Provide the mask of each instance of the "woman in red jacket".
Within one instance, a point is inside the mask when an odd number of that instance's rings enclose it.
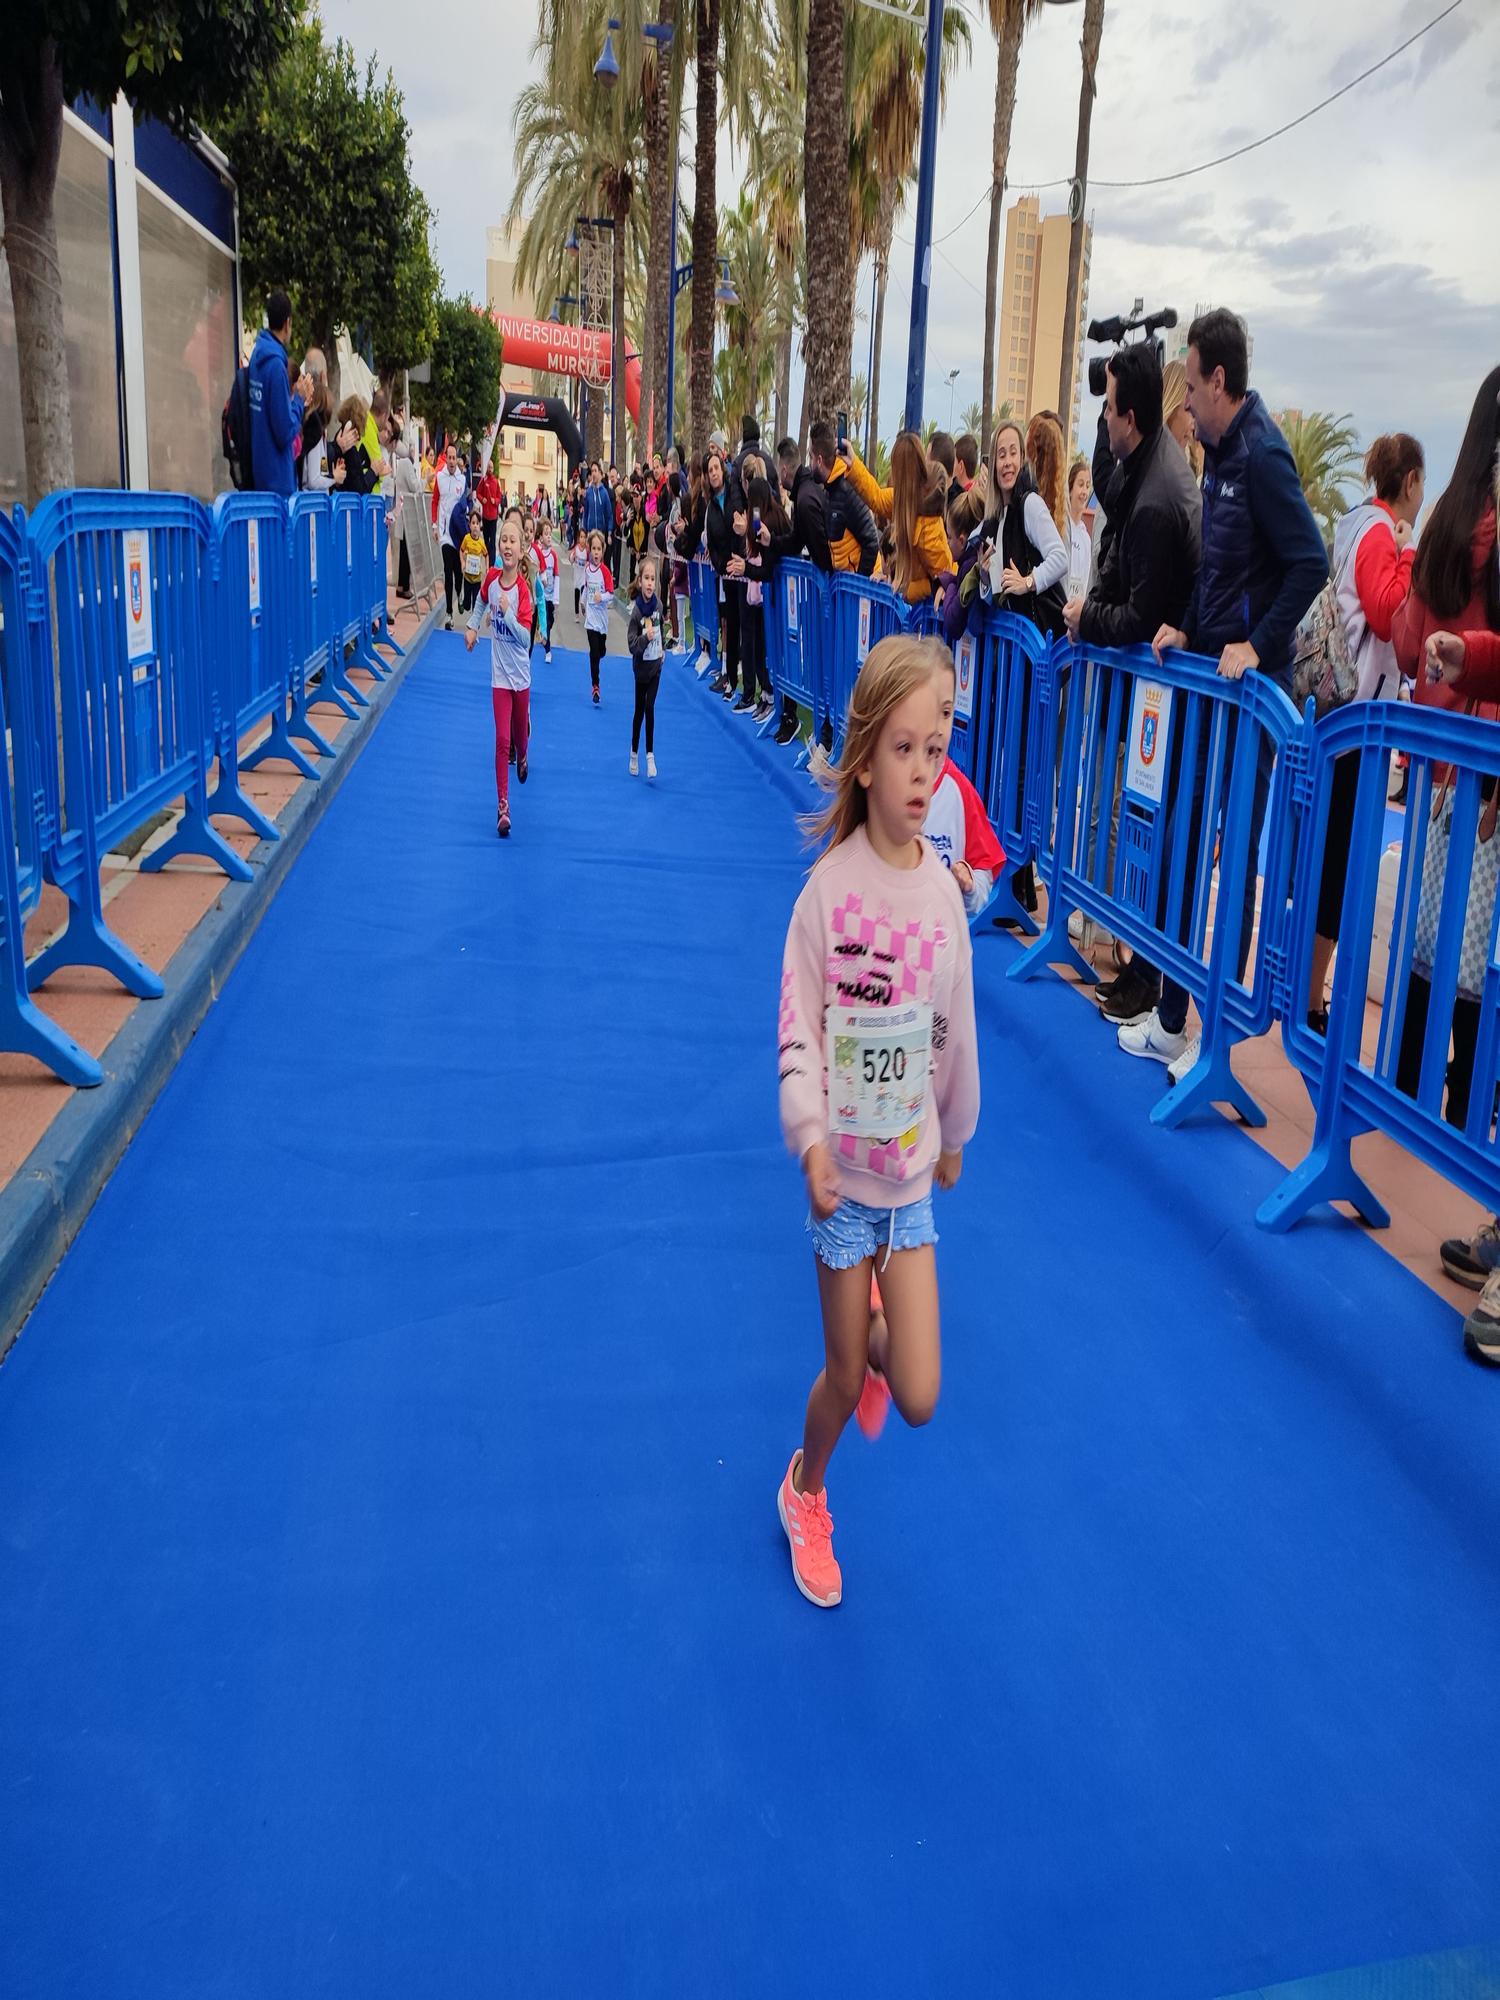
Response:
[[[1425,462],[1421,444],[1406,433],[1377,437],[1366,458],[1364,471],[1372,497],[1340,518],[1335,532],[1332,567],[1339,613],[1357,671],[1356,700],[1396,700],[1401,677],[1391,639],[1394,618],[1407,600],[1416,551],[1411,538],[1424,501]],[[1308,1022],[1317,1032],[1327,1034],[1326,980],[1339,935],[1361,758],[1355,753],[1335,761],[1327,824],[1308,1000]]]
[[[1436,635],[1482,634],[1500,629],[1500,580],[1496,557],[1496,468],[1500,447],[1500,368],[1495,368],[1480,387],[1451,480],[1422,535],[1412,572],[1411,592],[1392,622],[1392,640],[1402,672],[1414,676],[1417,701],[1496,718],[1500,713],[1494,698],[1467,696],[1444,677],[1433,680],[1426,670],[1427,641]],[[1495,837],[1492,798],[1483,801],[1475,855],[1475,881],[1490,883],[1489,892],[1470,896],[1452,1022],[1453,1056],[1447,1071],[1446,1121],[1461,1130],[1466,1123],[1479,1020],[1480,959],[1488,962],[1494,876],[1479,848]],[[1413,950],[1396,1083],[1404,1093],[1416,1095],[1431,997],[1433,936],[1419,919]],[[1433,824],[1428,831],[1422,901],[1435,911],[1448,857],[1454,796],[1442,770],[1434,769],[1432,793]]]

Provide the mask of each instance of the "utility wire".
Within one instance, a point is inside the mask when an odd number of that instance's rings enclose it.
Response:
[[[1087,184],[1090,190],[1135,190],[1182,181],[1243,157],[1304,124],[1382,70],[1459,9],[1466,0],[1449,0],[1449,4],[1392,50],[1315,105],[1274,130],[1231,151],[1191,167],[1156,176],[1127,180],[1090,179]],[[1007,175],[1009,186],[1039,191],[1071,185],[1073,176],[1065,176],[1045,182]],[[933,240],[934,248],[958,232],[991,196],[988,186],[958,225]],[[913,239],[897,238],[911,247]]]

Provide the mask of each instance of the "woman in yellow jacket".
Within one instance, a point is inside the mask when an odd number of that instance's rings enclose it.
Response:
[[[891,456],[891,486],[880,486],[851,449],[847,469],[851,484],[881,524],[891,523],[895,549],[889,568],[892,584],[911,604],[931,598],[941,577],[953,574],[954,565],[945,527],[946,480],[941,468],[931,462],[917,434],[907,431],[898,435]]]

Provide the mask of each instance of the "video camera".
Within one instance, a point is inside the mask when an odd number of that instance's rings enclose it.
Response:
[[[1129,318],[1115,317],[1092,321],[1087,330],[1090,341],[1110,344],[1117,349],[1126,343],[1131,334],[1138,333],[1142,339],[1155,339],[1160,358],[1165,361],[1164,344],[1160,338],[1160,330],[1175,328],[1178,323],[1178,312],[1170,307],[1147,315],[1142,312],[1143,300],[1136,299]],[[1088,382],[1091,395],[1103,399],[1107,390],[1106,376],[1109,356],[1094,356],[1089,361]]]

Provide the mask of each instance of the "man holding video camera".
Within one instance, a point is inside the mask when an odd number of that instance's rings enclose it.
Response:
[[[1289,687],[1293,638],[1299,622],[1328,577],[1327,556],[1285,439],[1248,379],[1248,339],[1243,321],[1219,308],[1197,318],[1190,327],[1186,363],[1187,406],[1204,450],[1202,541],[1197,579],[1181,626],[1166,619],[1152,641],[1158,660],[1166,650],[1189,650],[1217,658],[1219,673],[1230,680],[1256,670]],[[1158,1005],[1146,1019],[1120,1027],[1119,1044],[1126,1053],[1170,1064],[1176,1077],[1196,1059],[1186,1034],[1188,995],[1180,985],[1166,979]],[[1244,884],[1237,973],[1244,978],[1254,921],[1256,864],[1274,757],[1271,738],[1261,732],[1249,840],[1250,863]],[[1191,772],[1178,770],[1174,747],[1174,812],[1190,807],[1189,856],[1197,854],[1207,777],[1202,749]],[[1233,885],[1221,883],[1221,906]]]

